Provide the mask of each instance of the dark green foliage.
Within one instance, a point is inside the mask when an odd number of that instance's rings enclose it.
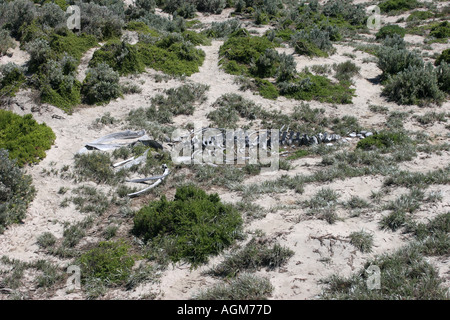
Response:
[[[256,78],[255,83],[261,96],[267,99],[271,99],[273,100],[278,98],[279,94],[278,88],[268,80]]]
[[[139,56],[138,49],[134,46],[129,44],[124,41],[118,41],[114,40],[106,44],[100,49],[95,52],[89,64],[90,67],[93,67],[100,63],[107,63],[113,70],[118,72],[121,75],[127,75],[133,73],[140,73],[144,71],[145,67]]]
[[[139,60],[146,66],[154,69],[159,70],[171,75],[184,75],[189,76],[199,71],[199,68],[203,63],[206,54],[200,49],[195,48],[191,43],[185,40],[182,35],[172,34],[162,38],[153,45],[149,45],[142,43],[137,44],[139,55]]]
[[[45,123],[39,124],[34,120],[31,114],[26,115],[22,117],[11,112],[10,111],[0,110],[0,148],[8,150],[10,159],[17,159],[17,163],[20,167],[26,164],[37,163],[44,158],[46,155],[45,151],[50,149],[56,137],[52,130]]]
[[[228,256],[218,265],[212,268],[208,273],[215,276],[222,277],[233,277],[240,273],[256,271],[265,267],[270,270],[283,266],[294,253],[293,251],[276,243],[271,246],[266,240],[262,239],[253,238],[244,248]]]
[[[81,16],[81,31],[87,34],[94,35],[99,40],[107,40],[113,38],[120,37],[122,33],[122,29],[124,26],[124,21],[117,12],[124,11],[123,2],[116,2],[116,11],[115,13],[112,6],[109,7],[92,2],[77,2],[77,5],[80,6]]]
[[[96,278],[109,284],[119,284],[124,282],[129,276],[132,270],[134,263],[134,258],[129,252],[131,247],[123,241],[108,241],[98,243],[96,247],[81,255],[78,261],[81,267],[82,280],[86,281],[91,278]]]
[[[407,31],[403,28],[397,25],[388,25],[381,28],[376,35],[376,39],[384,39],[388,36],[393,37],[391,36],[398,35],[402,37],[402,38],[405,36],[406,32]]]
[[[35,194],[35,190],[32,184],[31,176],[22,174],[24,173],[18,168],[16,161],[10,159],[9,155],[7,150],[0,149],[0,234],[9,224],[21,222],[25,218],[28,205],[33,199]]]
[[[354,89],[350,89],[348,83],[343,83],[333,84],[327,77],[315,75],[308,73],[300,73],[298,78],[290,82],[283,82],[279,83],[280,96],[281,95],[299,100],[304,100],[308,101],[313,100],[317,100],[323,102],[346,104],[351,103]]]
[[[443,92],[440,90],[436,71],[429,62],[425,67],[411,65],[406,69],[393,76],[388,78],[387,82],[382,92],[387,98],[400,104],[407,104],[405,105],[432,103],[440,104],[444,100],[445,96]]]
[[[428,11],[415,11],[411,13],[406,20],[406,21],[410,22],[411,21],[426,20],[431,18],[435,15],[432,12]]]
[[[227,284],[219,284],[198,294],[194,299],[201,300],[266,300],[272,293],[274,289],[269,280],[265,278],[262,278],[252,274],[243,274],[232,280]]]
[[[13,63],[10,62],[0,66],[0,97],[4,95],[9,96],[14,96],[26,79],[24,74],[25,70],[21,67]]]
[[[12,36],[17,37],[19,34],[19,28],[24,24],[29,24],[35,18],[36,14],[36,8],[32,2],[28,0],[18,0],[9,2],[5,6],[4,10],[5,25],[11,32]]]
[[[363,24],[366,20],[366,13],[363,6],[359,4],[357,5],[353,4],[353,1],[349,0],[336,0],[334,1],[327,1],[323,7],[323,14],[328,17],[331,17],[345,20],[349,22],[353,25],[359,25]]]
[[[111,68],[108,64],[101,62],[92,68],[88,69],[85,79],[81,88],[81,92],[83,96],[84,101],[89,104],[97,104],[106,103],[113,99],[118,98],[121,94],[119,82],[119,74]]]
[[[291,40],[291,44],[294,48],[296,53],[302,55],[324,57],[328,57],[329,54],[335,52],[330,38],[330,34],[328,31],[319,29],[318,27],[314,27],[314,28],[308,31],[303,30],[299,31],[292,36]]]
[[[397,251],[392,254],[385,254],[372,259],[365,264],[364,268],[349,278],[345,278],[338,276],[331,277],[328,281],[328,286],[322,298],[326,299],[367,300],[384,300],[394,298],[404,300],[427,300],[446,299],[445,289],[437,271],[434,267],[425,260],[418,246],[411,245]],[[365,270],[371,265],[379,267],[381,272],[381,285],[379,290],[372,290],[367,285],[368,277],[371,275]]]
[[[234,239],[239,236],[242,223],[242,219],[232,206],[222,204],[217,194],[208,195],[202,190],[192,186],[185,186],[177,189],[174,201],[167,201],[164,195],[159,201],[154,201],[136,213],[134,220],[133,234],[155,244],[165,245],[171,260],[175,262],[182,260],[190,262],[194,267],[207,261],[209,255],[219,253],[233,243]]]
[[[97,41],[95,37],[91,35],[83,34],[77,35],[71,31],[66,29],[61,29],[57,34],[56,32],[51,34],[49,43],[52,50],[60,57],[66,53],[75,58],[78,62],[85,52],[89,49],[93,47],[97,46]]]
[[[382,12],[387,13],[393,12],[396,11],[401,11],[399,12],[410,10],[418,7],[420,3],[416,0],[388,0],[379,4],[379,6]]]
[[[436,60],[435,63],[436,66],[442,63],[442,62],[446,62],[446,63],[450,64],[450,49],[447,49],[443,51]]]
[[[392,147],[396,145],[404,144],[410,142],[410,138],[404,133],[400,132],[381,132],[368,137],[363,139],[358,142],[357,147],[364,150],[370,150],[374,148],[383,149]]]
[[[444,39],[450,37],[450,24],[448,21],[444,21],[435,26],[432,27],[429,35],[436,38],[440,39]]]
[[[250,72],[249,68],[251,61],[256,62],[261,56],[265,54],[267,49],[272,49],[276,46],[265,37],[250,36],[247,30],[243,29],[239,29],[233,33],[225,43],[220,47],[219,54],[222,59],[220,62],[226,71],[232,74],[242,74]],[[236,72],[232,72],[236,67],[240,68]],[[237,66],[232,68],[231,65]]]
[[[450,63],[445,62],[441,62],[439,66],[436,69],[437,79],[439,88],[443,91],[449,94],[450,94]]]
[[[50,60],[41,66],[39,74],[39,86],[41,93],[41,101],[52,104],[70,113],[74,107],[81,102],[80,92],[81,84],[76,78],[76,67],[77,63],[75,59],[66,55],[57,61],[53,60]]]
[[[92,153],[77,154],[75,157],[75,169],[78,174],[83,178],[87,178],[98,183],[114,183],[117,177],[115,173],[112,168],[112,162],[108,154],[104,152],[90,152]]]

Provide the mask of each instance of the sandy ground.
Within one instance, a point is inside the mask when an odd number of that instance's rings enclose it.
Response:
[[[63,209],[60,204],[64,197],[58,194],[61,187],[73,189],[73,182],[42,172],[73,164],[73,156],[85,143],[107,134],[118,131],[119,126],[104,126],[99,128],[92,125],[93,121],[109,111],[115,119],[124,119],[130,110],[149,105],[150,98],[165,89],[181,85],[182,81],[174,79],[157,83],[152,76],[158,72],[149,69],[145,73],[128,78],[142,87],[142,94],[128,95],[104,106],[77,109],[71,116],[50,105],[36,105],[31,90],[20,91],[10,106],[11,110],[21,115],[32,113],[37,122],[44,122],[52,128],[56,135],[55,145],[47,152],[47,157],[37,165],[26,167],[27,173],[31,175],[38,193],[30,206],[23,224],[11,225],[0,237],[0,254],[24,261],[33,261],[44,258],[64,265],[68,262],[59,260],[42,252],[36,244],[36,237],[45,232],[51,232],[58,237],[62,236],[64,222],[81,221],[84,217],[71,205]],[[257,273],[269,277],[275,289],[271,299],[316,299],[323,289],[319,281],[334,274],[347,276],[363,267],[366,260],[378,254],[389,253],[403,246],[409,240],[401,232],[381,231],[377,222],[386,212],[378,210],[364,213],[357,217],[350,217],[343,209],[338,212],[342,219],[331,225],[324,221],[308,218],[305,210],[298,206],[293,209],[280,209],[268,213],[266,217],[246,225],[246,231],[261,230],[269,237],[292,249],[295,253],[286,266],[271,272],[262,270]],[[345,44],[337,44],[337,53],[327,58],[311,59],[295,55],[298,71],[307,66],[338,63],[351,59],[346,54],[356,55],[351,60],[361,67],[360,75],[355,80],[356,95],[351,105],[335,105],[311,101],[310,106],[324,108],[327,116],[351,115],[357,117],[362,125],[374,128],[382,127],[387,118],[369,111],[369,105],[381,105],[397,111],[411,110],[416,114],[424,114],[427,110],[412,106],[407,107],[388,102],[380,95],[382,86],[374,81],[381,73],[374,62],[363,62],[369,55]],[[200,72],[191,76],[187,80],[209,85],[208,100],[196,108],[193,117],[181,116],[174,119],[176,125],[183,125],[194,120],[207,122],[206,114],[212,110],[210,105],[224,93],[239,93],[269,109],[291,111],[299,102],[281,98],[269,101],[249,91],[241,93],[232,75],[227,74],[218,67],[218,52],[223,41],[213,41],[211,46],[200,47],[207,55]],[[135,299],[150,295],[157,299],[189,299],[200,290],[218,281],[201,273],[221,260],[216,256],[210,263],[195,270],[190,270],[188,265],[177,264],[162,272],[159,283],[142,285],[131,291],[111,290],[104,298]],[[375,176],[366,176],[330,183],[326,185],[308,184],[302,196],[293,192],[263,196],[255,202],[267,209],[282,205],[288,206],[308,199],[324,186],[337,191],[343,201],[356,194],[367,201],[372,192],[381,189],[383,177]],[[414,160],[400,164],[401,169],[423,172],[445,167],[450,161],[450,152],[443,152],[439,155],[420,154]],[[250,184],[278,178],[281,174],[308,174],[318,169],[319,158],[305,158],[294,161],[295,169],[270,176],[254,176],[244,183]],[[374,250],[370,253],[361,253],[347,241],[350,232],[364,230],[374,235]],[[429,218],[437,214],[447,212],[450,205],[450,189],[446,186],[432,186],[443,193],[443,200],[434,207],[423,207],[417,217]],[[410,130],[421,130],[448,142],[448,138],[443,137],[444,125],[422,127],[411,119],[404,124]],[[30,57],[16,46],[11,57],[5,56],[0,58],[0,64],[11,62],[24,65]],[[449,285],[450,281],[448,260],[429,258]],[[93,48],[84,55],[78,70],[78,80],[84,79],[88,63],[97,48]],[[206,23],[228,19],[231,11],[225,9],[221,15],[199,15],[196,19]],[[79,292],[69,293],[61,287],[51,298],[56,299],[82,299],[83,295]],[[235,202],[241,200],[239,193],[216,189],[224,201]],[[408,36],[404,39],[413,44],[422,42],[424,38],[417,36]],[[449,45],[435,44],[432,52],[440,52]],[[395,197],[406,191],[399,187],[390,196]],[[446,101],[440,109],[450,111],[450,102]],[[392,22],[400,17],[386,17],[386,22]],[[327,239],[327,235],[333,235],[336,239]],[[292,49],[281,49],[290,54]],[[325,236],[322,242],[316,238]],[[63,117],[57,120],[53,115]]]

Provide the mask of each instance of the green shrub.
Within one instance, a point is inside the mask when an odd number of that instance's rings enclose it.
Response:
[[[328,281],[328,286],[323,295],[323,299],[364,300],[383,300],[395,298],[405,300],[427,300],[446,299],[446,290],[443,285],[443,281],[438,272],[421,254],[419,246],[411,245],[402,248],[391,254],[384,254],[367,261],[363,268],[352,276],[345,278],[338,276],[331,277]],[[374,290],[366,285],[370,275],[366,270],[371,266],[379,266],[381,279],[380,280],[381,285],[379,290]]]
[[[261,96],[267,99],[277,99],[279,95],[279,92],[276,86],[269,81],[268,80],[256,78],[255,83]]]
[[[408,142],[409,140],[408,136],[404,133],[390,132],[383,132],[364,138],[358,142],[357,147],[364,150],[369,150],[375,148],[373,147],[380,149],[389,148],[395,145],[403,144]]]
[[[9,224],[21,222],[25,218],[28,206],[35,196],[35,190],[32,184],[32,177],[24,174],[19,168],[15,160],[11,160],[8,151],[0,148],[0,234]]]
[[[109,7],[92,2],[78,2],[81,13],[81,32],[91,35],[93,35],[99,40],[107,40],[112,38],[116,38],[121,36],[124,25],[124,21],[120,17],[120,13],[118,14],[112,10],[112,6]],[[116,7],[118,11],[123,11],[123,4],[118,2]]]
[[[397,25],[388,25],[383,27],[377,32],[376,37],[376,39],[384,39],[388,36],[393,37],[395,34],[402,37],[402,38],[405,36],[406,32],[407,31],[403,28]]]
[[[440,89],[441,90],[449,94],[450,94],[450,64],[445,62],[441,62],[439,66],[436,69],[438,85]]]
[[[295,52],[301,55],[327,57],[329,53],[333,53],[334,49],[330,38],[330,34],[328,31],[320,29],[316,26],[314,28],[308,31],[304,30],[299,31],[293,35],[291,39],[291,43],[295,50]]]
[[[327,77],[316,75],[309,73],[301,73],[298,78],[290,82],[282,82],[278,84],[280,95],[299,100],[307,100],[305,101],[317,100],[323,102],[346,104],[351,103],[354,89],[350,89],[348,83],[342,83],[334,84]]]
[[[359,74],[360,68],[361,67],[356,66],[356,64],[349,60],[347,61],[333,66],[336,73],[335,74],[335,78],[340,81],[350,81],[352,77],[353,77],[358,74]]]
[[[386,78],[390,75],[395,75],[400,72],[405,70],[411,66],[421,68],[424,64],[423,60],[417,51],[412,52],[405,49],[399,49],[396,47],[383,47],[385,46],[379,48],[378,53],[378,60],[377,65],[383,72],[383,77]]]
[[[158,70],[159,70],[171,75],[184,75],[189,76],[199,71],[199,68],[203,63],[206,54],[200,49],[195,48],[192,44],[186,41],[181,36],[181,41],[173,36],[168,36],[156,42],[156,45],[147,45],[143,43],[138,43],[139,58],[145,66]]]
[[[442,63],[442,62],[446,62],[446,63],[450,64],[450,49],[446,49],[439,55],[435,62],[435,64],[436,66]]]
[[[92,153],[77,154],[75,157],[75,170],[82,178],[86,178],[94,181],[98,183],[113,183],[115,179],[115,173],[112,168],[112,162],[108,154],[104,152],[90,152]]]
[[[428,11],[415,11],[411,13],[406,20],[406,21],[411,22],[411,21],[426,20],[431,18],[435,15],[432,12]]]
[[[51,60],[42,65],[39,72],[39,88],[41,92],[41,101],[54,105],[69,113],[71,112],[73,108],[81,102],[80,92],[81,84],[76,78],[76,68],[77,62],[73,57],[65,55],[59,61]]]
[[[5,95],[10,96],[14,96],[19,89],[21,85],[25,82],[25,74],[24,76],[25,69],[13,63],[9,62],[9,63],[0,66],[0,97]]]
[[[343,19],[349,22],[353,25],[362,25],[366,20],[366,13],[363,6],[359,4],[357,5],[353,4],[353,1],[349,0],[337,0],[333,1],[328,1],[324,4],[323,9],[323,14],[328,17],[332,17],[336,18]]]
[[[373,235],[368,233],[364,231],[361,231],[357,232],[352,232],[349,237],[350,237],[350,243],[360,250],[363,253],[372,251],[373,241]]]
[[[118,72],[121,75],[127,75],[133,73],[140,73],[144,71],[145,67],[141,60],[139,56],[138,49],[134,46],[129,44],[124,41],[111,41],[95,52],[89,64],[90,67],[93,67],[100,63],[105,63],[109,65],[113,70]]]
[[[240,20],[236,19],[232,19],[227,21],[219,22],[212,22],[210,28],[203,31],[208,37],[215,38],[224,38],[235,32],[241,28],[241,24]]]
[[[8,30],[0,29],[0,58],[3,54],[4,55],[7,53],[8,49],[16,47],[12,37],[10,37]]]
[[[30,71],[38,71],[39,66],[51,59],[54,58],[54,54],[52,51],[48,41],[42,38],[38,38],[29,42],[25,46],[26,51],[30,54],[30,58],[29,65]]]
[[[51,2],[48,2],[43,4],[40,8],[39,13],[39,20],[41,24],[44,28],[54,28],[59,25],[65,22],[65,12],[61,9],[59,5],[56,4]]]
[[[388,0],[379,4],[379,6],[382,12],[389,13],[395,11],[405,11],[413,9],[418,7],[421,4],[416,0]]]
[[[270,270],[283,266],[294,253],[293,251],[286,247],[283,247],[276,242],[272,247],[265,241],[261,239],[253,238],[244,248],[228,256],[218,265],[212,268],[208,273],[215,276],[224,277],[233,277],[240,272],[247,272],[256,271],[264,267]]]
[[[17,159],[17,164],[21,166],[32,163],[36,163],[45,158],[46,154],[45,151],[50,149],[56,137],[52,130],[45,123],[39,124],[34,120],[31,114],[21,116],[9,111],[0,110],[0,148],[8,150],[10,159]]]
[[[171,88],[164,91],[165,96],[159,94],[151,99],[152,106],[158,106],[158,112],[169,113],[173,116],[182,115],[192,115],[195,109],[194,104],[200,104],[206,100],[206,92],[209,90],[209,86],[201,84],[189,83],[176,88]]]
[[[107,241],[98,243],[96,247],[81,255],[78,260],[81,270],[82,279],[85,281],[90,278],[97,278],[108,284],[119,284],[125,282],[131,273],[134,262],[134,258],[129,252],[131,247],[123,241]]]
[[[222,59],[221,63],[225,65],[224,69],[228,72],[230,68],[226,65],[230,63],[242,66],[242,70],[247,72],[251,62],[256,61],[263,55],[265,54],[267,49],[274,49],[274,44],[265,37],[250,36],[247,30],[243,29],[240,29],[231,34],[228,40],[224,42],[219,51],[219,54]],[[231,74],[237,74],[236,72]]]
[[[383,41],[383,46],[385,47],[389,47],[397,49],[402,49],[400,50],[406,49],[406,44],[404,40],[404,38],[397,34],[393,34],[392,36],[386,36]]]
[[[440,90],[436,71],[429,62],[425,67],[420,67],[410,66],[405,70],[389,78],[382,92],[383,95],[400,104],[412,105],[413,104],[422,104],[431,102],[439,104],[443,101],[445,97],[444,93]]]
[[[201,300],[266,300],[272,293],[274,289],[269,280],[265,278],[262,278],[252,274],[243,274],[232,280],[227,284],[220,283],[213,287],[203,291],[194,297],[194,299]]]
[[[36,16],[36,8],[32,1],[26,0],[15,0],[7,3],[5,7],[4,18],[6,19],[5,23],[7,27],[11,32],[12,36],[17,37],[19,34],[19,29],[23,24],[27,24],[31,23]]]
[[[133,234],[153,243],[169,245],[168,254],[174,262],[185,260],[196,266],[207,261],[209,255],[219,253],[233,243],[234,239],[240,234],[242,219],[232,206],[222,204],[217,194],[208,195],[202,190],[192,186],[186,186],[177,189],[174,201],[167,201],[164,195],[161,200],[152,202],[137,212],[134,219]]]
[[[49,43],[52,50],[57,53],[60,58],[66,53],[75,58],[78,62],[85,52],[89,49],[98,45],[97,41],[95,37],[91,35],[83,34],[77,35],[71,31],[66,29],[62,29],[57,33],[52,33],[50,36],[50,41]]]
[[[113,99],[118,98],[121,94],[119,82],[120,78],[118,72],[114,71],[108,64],[101,62],[94,67],[89,69],[86,74],[86,77],[81,88],[81,93],[85,102],[89,104],[97,104],[106,103]]]
[[[444,21],[435,26],[432,27],[429,35],[436,38],[440,39],[444,39],[450,37],[450,24],[448,21]]]

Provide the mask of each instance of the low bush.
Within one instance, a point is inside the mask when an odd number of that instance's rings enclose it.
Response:
[[[224,38],[235,32],[241,28],[241,22],[237,19],[232,19],[227,21],[219,22],[213,22],[211,23],[211,27],[203,31],[208,37],[215,38]]]
[[[114,12],[111,6],[100,5],[94,2],[77,2],[77,5],[80,6],[81,16],[81,32],[91,35],[93,35],[99,40],[108,40],[108,39],[120,37],[122,33],[122,29],[125,24],[123,20],[118,13],[119,12],[124,10],[123,4],[118,2],[116,7],[118,12]]]
[[[415,0],[387,0],[379,4],[379,6],[382,12],[386,13],[397,12],[401,12],[417,8],[420,4],[419,1]]]
[[[415,11],[411,13],[406,20],[407,21],[409,22],[414,21],[426,20],[431,18],[435,15],[432,12],[428,11]]]
[[[450,37],[450,24],[448,21],[444,21],[435,26],[434,26],[430,29],[430,33],[429,35],[435,38],[440,39],[444,39]]]
[[[222,59],[220,62],[228,73],[235,74],[242,74],[249,73],[249,68],[251,61],[256,62],[261,56],[265,54],[267,49],[272,49],[276,46],[265,37],[250,36],[247,30],[243,29],[239,29],[232,34],[230,36],[224,43],[219,50],[219,54]]]
[[[396,145],[403,144],[410,142],[410,138],[404,133],[400,132],[381,132],[365,138],[359,141],[357,145],[357,148],[365,150],[370,150],[374,148],[380,149],[384,149],[392,147]]]
[[[240,234],[242,222],[241,216],[232,206],[222,204],[217,194],[207,195],[204,191],[193,186],[178,187],[173,201],[168,201],[163,195],[160,201],[154,201],[136,213],[134,220],[133,234],[153,243],[164,247],[173,262],[184,260],[190,262],[194,267],[207,261],[210,254],[217,254],[230,245]]]
[[[39,125],[33,118],[31,114],[21,116],[5,110],[0,110],[0,148],[8,150],[10,159],[17,159],[17,164],[22,167],[26,164],[38,163],[38,162],[46,157],[45,151],[50,149],[56,137],[51,128],[44,123]]]
[[[81,267],[82,280],[85,282],[92,278],[99,279],[105,283],[111,285],[124,283],[128,278],[134,265],[134,257],[129,252],[131,247],[123,241],[104,241],[106,242],[101,242],[94,248],[83,254],[79,257],[78,262]]]
[[[349,237],[350,237],[350,243],[360,250],[360,251],[364,253],[373,251],[372,250],[373,242],[373,235],[364,231],[360,231],[356,232],[352,232]]]
[[[118,98],[121,94],[120,86],[119,82],[120,78],[118,73],[106,63],[102,62],[87,70],[86,76],[81,88],[81,93],[85,102],[89,104],[100,104],[109,102],[110,100]]]
[[[139,56],[136,46],[129,44],[124,41],[119,41],[115,40],[107,43],[100,49],[95,52],[89,64],[90,67],[93,67],[100,63],[105,63],[109,65],[113,70],[118,72],[121,75],[127,75],[133,73],[140,73],[144,71],[145,67]]]
[[[326,299],[375,300],[382,300],[389,299],[395,296],[397,299],[408,300],[425,300],[446,299],[446,291],[438,272],[424,257],[421,253],[419,246],[410,245],[391,254],[384,254],[368,261],[360,271],[347,278],[339,276],[334,276],[325,281],[329,284],[322,297]],[[370,273],[366,271],[371,265],[380,267],[380,279],[381,285],[379,290],[374,290],[367,285],[369,279]]]
[[[7,96],[14,96],[26,79],[24,73],[25,69],[19,66],[14,63],[9,62],[9,63],[0,66],[0,97]]]
[[[72,109],[81,102],[80,92],[81,84],[76,78],[76,68],[77,62],[73,57],[65,55],[57,61],[51,60],[42,65],[39,71],[39,87],[41,95],[41,101],[54,105],[71,114]]]
[[[429,62],[425,67],[415,66],[409,66],[408,68],[389,78],[382,92],[382,94],[390,100],[398,103],[407,105],[433,103],[440,104],[445,98],[445,94],[440,90],[436,71]]]
[[[271,296],[274,289],[268,278],[262,278],[252,274],[243,274],[232,280],[227,284],[220,283],[213,287],[205,290],[196,295],[193,299],[202,300],[264,300]]]
[[[8,50],[8,49],[16,47],[13,39],[10,35],[8,31],[9,30],[0,29],[0,57],[6,54]]]
[[[334,65],[333,67],[336,73],[335,74],[335,78],[340,81],[351,81],[352,77],[359,74],[360,68],[361,67],[356,66],[356,64],[349,60],[348,61]]]
[[[389,25],[382,27],[377,33],[376,35],[376,39],[384,39],[388,36],[393,37],[391,36],[397,35],[403,38],[405,36],[406,32],[407,31],[403,28],[397,25]]]
[[[314,28],[308,31],[303,30],[299,31],[292,36],[291,40],[291,44],[294,48],[297,54],[311,56],[328,57],[329,54],[335,52],[330,38],[330,34],[328,31],[319,29],[318,27],[314,27]]]
[[[325,102],[344,104],[351,103],[354,93],[354,89],[349,88],[349,83],[342,83],[334,84],[327,77],[316,75],[309,73],[300,73],[297,78],[290,82],[282,82],[278,84],[280,95],[299,100],[304,100],[308,101],[315,100]]]
[[[446,62],[446,63],[450,64],[450,49],[447,49],[443,51],[442,52],[438,57],[435,62],[435,64],[436,66],[442,63],[442,62]]]
[[[21,222],[26,216],[27,208],[29,204],[33,199],[35,195],[35,190],[32,184],[32,177],[24,174],[19,168],[15,160],[11,160],[8,151],[4,149],[0,149],[0,233],[2,233],[6,227],[13,223]]]
[[[112,168],[112,162],[108,153],[102,152],[90,152],[92,153],[77,154],[75,157],[75,172],[80,176],[81,180],[88,179],[96,182],[97,183],[109,183],[114,184],[117,180],[118,177]]]
[[[377,55],[378,55],[378,60],[377,65],[383,72],[383,78],[387,79],[386,78],[390,75],[394,75],[409,68],[410,66],[420,68],[424,66],[423,60],[417,51],[409,51],[405,49],[399,49],[396,47],[383,47],[385,46],[379,48]]]
[[[293,251],[276,243],[271,246],[263,239],[252,238],[244,248],[228,256],[219,264],[207,272],[212,275],[227,278],[236,276],[238,273],[247,272],[253,272],[265,267],[270,270],[283,266],[294,253]]]
[[[450,94],[450,63],[442,62],[441,63],[436,69],[438,85],[440,89],[441,90],[449,94]]]
[[[359,26],[363,24],[366,20],[366,12],[363,6],[359,4],[354,5],[352,0],[338,0],[336,1],[328,1],[324,4],[323,9],[323,14],[328,17],[332,17],[345,20],[349,22],[350,24]]]

